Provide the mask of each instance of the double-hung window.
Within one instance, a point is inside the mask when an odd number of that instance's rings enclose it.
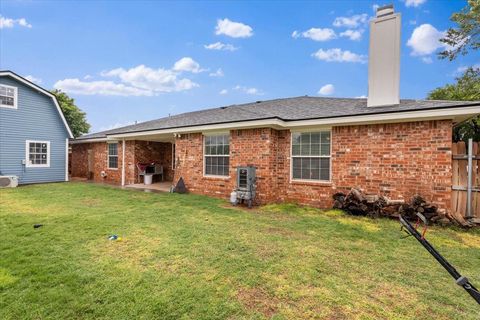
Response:
[[[118,169],[118,143],[108,143],[108,169]]]
[[[17,107],[17,88],[15,87],[4,85],[0,85],[0,107],[11,108],[16,109]]]
[[[318,132],[296,132],[292,133],[292,180],[330,181],[331,135],[329,131],[322,131]]]
[[[38,141],[26,140],[26,167],[50,167],[50,141]]]
[[[223,134],[221,135],[212,135],[204,136],[204,175],[221,176],[229,176],[229,134]]]

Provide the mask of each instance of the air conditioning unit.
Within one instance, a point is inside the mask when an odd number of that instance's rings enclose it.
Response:
[[[17,176],[0,176],[0,188],[13,188],[18,186],[18,180]]]

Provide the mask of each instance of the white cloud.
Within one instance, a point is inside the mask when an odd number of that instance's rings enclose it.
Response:
[[[294,31],[292,34],[292,38],[297,38],[301,37],[308,38],[315,41],[327,41],[336,38],[336,34],[335,34],[334,30],[333,30],[329,28],[312,28],[308,30],[303,32]]]
[[[32,28],[32,26],[30,23],[29,24],[25,18],[16,19],[8,18],[1,16],[0,17],[0,29],[7,28],[12,28],[16,25],[23,27],[30,28]]]
[[[153,91],[127,86],[123,84],[118,84],[111,81],[99,81],[85,82],[78,79],[65,79],[58,81],[54,84],[54,88],[69,93],[84,95],[94,95],[117,96],[149,96],[153,95]]]
[[[26,77],[25,75],[25,79],[26,79],[31,82],[33,82],[37,84],[41,84],[42,82],[42,80],[31,75],[27,75]]]
[[[238,22],[234,22],[226,18],[217,20],[217,26],[216,24],[215,34],[220,35],[224,35],[235,38],[247,38],[253,36],[253,29],[248,25]]]
[[[372,11],[376,13],[377,9],[381,6],[377,4],[373,4],[372,7]]]
[[[247,87],[238,85],[233,88],[233,89],[239,91],[241,91],[247,94],[252,95],[263,95],[263,91],[262,93],[259,89],[252,87]]]
[[[343,37],[347,37],[351,40],[360,40],[364,31],[363,29],[355,30],[349,29],[345,31],[340,33],[340,36]]]
[[[216,42],[208,45],[204,45],[204,48],[210,50],[218,50],[229,51],[233,51],[238,50],[238,47],[236,47],[231,44],[227,44],[219,42]]]
[[[84,80],[88,80],[94,78],[92,76],[87,74],[87,76],[86,74],[83,78]]]
[[[366,95],[362,95],[360,96],[356,96],[355,99],[365,99],[368,97]]]
[[[417,7],[422,4],[426,2],[426,0],[405,0],[405,3],[406,7]]]
[[[342,27],[355,28],[361,25],[366,23],[368,20],[368,15],[366,14],[358,14],[360,15],[355,15],[348,17],[338,17],[334,20],[333,25],[336,27]]]
[[[462,74],[468,69],[468,66],[461,66],[457,68],[456,71],[455,75]],[[480,63],[477,63],[472,66],[473,69],[480,69]]]
[[[433,63],[433,62],[432,58],[427,56],[428,57],[422,57],[422,59],[421,59],[424,63],[429,64]]]
[[[311,55],[319,60],[330,62],[345,62],[362,63],[366,63],[367,60],[365,55],[361,55],[351,52],[347,50],[343,51],[343,50],[339,48],[330,49],[326,50],[320,49]]]
[[[439,41],[446,33],[438,30],[430,24],[423,24],[415,28],[410,38],[406,44],[412,48],[411,55],[416,56],[422,56],[429,55],[435,52],[437,49],[446,47],[447,46]]]
[[[223,89],[218,93],[221,95],[225,95],[229,92],[228,91],[227,89]]]
[[[105,95],[128,96],[153,96],[161,93],[178,92],[192,89],[199,86],[198,84],[189,79],[179,76],[183,71],[198,72],[203,71],[197,63],[192,59],[182,59],[178,60],[173,69],[165,69],[161,68],[155,69],[142,65],[137,66],[129,69],[119,68],[101,72],[100,76],[113,78],[113,81],[83,81],[76,78],[60,80],[55,83],[54,88],[59,89],[70,93],[88,95]],[[84,80],[91,79],[91,76],[87,75]]]
[[[119,78],[123,82],[134,87],[151,91],[156,93],[175,92],[189,90],[199,85],[186,78],[179,78],[179,73],[174,70],[169,70],[161,68],[155,69],[150,68],[143,65],[138,66],[130,69],[119,68],[104,72],[101,73],[102,76]]]
[[[325,84],[327,85],[322,86],[318,92],[318,94],[323,95],[331,95],[333,94],[335,90],[334,85],[330,84]]]
[[[209,73],[209,76],[214,77],[223,77],[224,75],[224,73],[222,69],[220,68],[218,69],[214,72]]]
[[[183,57],[174,64],[173,70],[176,71],[183,71],[195,73],[206,71],[205,69],[201,69],[199,63],[198,63],[191,58],[189,57]]]

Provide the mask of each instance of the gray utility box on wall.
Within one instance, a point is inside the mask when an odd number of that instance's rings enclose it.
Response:
[[[236,190],[237,196],[237,201],[240,200],[247,201],[249,207],[251,207],[254,199],[256,195],[256,168],[252,166],[242,166],[237,168],[237,186]]]

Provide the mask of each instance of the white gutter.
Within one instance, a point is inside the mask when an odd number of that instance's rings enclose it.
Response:
[[[152,130],[141,132],[121,133],[117,134],[107,135],[107,140],[118,139],[138,138],[155,135],[179,133],[186,133],[201,132],[213,130],[224,130],[241,129],[265,127],[270,127],[278,129],[293,129],[302,127],[323,126],[337,126],[367,124],[432,120],[453,119],[457,117],[468,117],[480,114],[480,106],[470,106],[466,107],[461,107],[427,110],[422,110],[366,115],[358,115],[352,116],[305,120],[286,121],[274,118],[270,119],[233,122],[220,124],[202,125],[179,128]],[[82,140],[81,142],[87,142],[87,140]]]
[[[93,142],[103,142],[109,140],[105,137],[103,138],[97,138],[85,139],[73,140],[69,142],[72,144],[88,143]]]

